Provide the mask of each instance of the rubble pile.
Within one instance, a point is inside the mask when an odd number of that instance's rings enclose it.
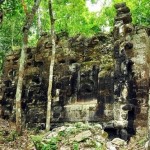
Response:
[[[119,138],[109,139],[108,138],[108,133],[105,132],[102,127],[99,123],[88,123],[78,122],[74,124],[73,123],[71,124],[67,123],[60,127],[56,128],[51,131],[46,133],[35,128],[35,130],[24,130],[23,134],[22,136],[18,136],[16,131],[15,130],[15,124],[2,119],[0,119],[0,149],[7,150],[12,150],[29,149],[29,150],[33,149],[40,150],[45,148],[50,149],[64,150],[81,149],[96,150],[94,149],[113,150],[120,150],[127,149],[125,150],[139,149],[141,150],[146,148],[147,146],[147,142],[145,145],[146,139],[146,133],[147,131],[142,128],[139,128],[138,131],[137,135],[132,137],[129,143]]]
[[[92,124],[77,122],[79,123],[72,124],[68,124],[64,126],[62,126],[58,128],[53,129],[52,131],[41,136],[32,136],[32,139],[36,148],[36,150],[39,150],[43,148],[51,149],[68,150],[76,149],[85,150],[93,150],[97,149],[110,150],[115,150],[123,148],[127,148],[127,142],[119,138],[116,138],[110,141],[109,139],[108,141],[108,134],[103,130],[101,125],[99,124]]]

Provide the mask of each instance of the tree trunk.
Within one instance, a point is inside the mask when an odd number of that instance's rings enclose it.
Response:
[[[27,7],[24,0],[20,1],[22,2],[22,4],[24,11],[27,17],[28,13]]]
[[[41,16],[41,12],[42,13],[40,6],[37,11],[37,37],[39,38],[41,34],[42,30]]]
[[[49,0],[49,11],[51,26],[51,32],[52,48],[52,52],[50,65],[49,72],[49,84],[48,91],[47,95],[48,95],[47,107],[47,111],[46,124],[46,129],[47,131],[50,130],[50,125],[51,113],[51,109],[52,93],[52,89],[53,75],[53,71],[55,59],[55,55],[56,47],[55,40],[54,25],[54,21],[52,9],[52,2],[53,1]]]
[[[20,63],[19,69],[18,80],[16,94],[16,132],[17,130],[18,134],[21,134],[22,132],[22,127],[21,110],[21,100],[22,92],[24,72],[24,66],[26,59],[26,51],[28,42],[28,38],[29,30],[31,26],[36,12],[38,8],[41,1],[42,0],[36,0],[31,11],[27,17],[26,15],[26,19],[25,24],[23,28],[23,43],[21,52]]]
[[[11,47],[13,51],[14,49],[14,32],[15,26],[15,22],[13,22],[11,28],[11,34],[12,32],[11,40]]]

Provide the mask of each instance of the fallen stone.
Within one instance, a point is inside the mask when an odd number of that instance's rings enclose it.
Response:
[[[94,138],[96,141],[101,142],[105,142],[106,140],[106,138],[103,138],[103,137],[99,135],[95,135]]]
[[[65,131],[68,132],[72,132],[70,131],[76,130],[76,127],[69,126]]]
[[[107,142],[106,145],[107,149],[110,150],[117,150],[115,146],[110,142]]]
[[[120,121],[115,120],[114,123],[114,127],[119,128],[123,128],[127,127],[128,123],[128,121],[126,120],[118,120]]]
[[[95,124],[94,127],[95,128],[101,129],[102,131],[102,125],[98,124]]]
[[[65,126],[60,126],[62,127],[54,128],[53,131],[58,132],[64,131],[67,127]]]
[[[145,150],[150,150],[150,141],[147,141],[145,144]]]
[[[90,130],[86,130],[88,131],[84,131],[78,134],[73,138],[72,137],[71,141],[75,141],[79,142],[84,140],[90,137],[92,134]]]
[[[112,128],[113,130],[114,126],[114,123],[112,122],[106,122],[108,123],[103,123],[103,127],[104,129],[108,129]]]
[[[116,145],[119,146],[123,146],[127,144],[126,141],[123,140],[119,138],[114,138],[111,142]]]
[[[49,138],[58,136],[58,132],[49,132],[45,135],[45,139],[49,139]]]

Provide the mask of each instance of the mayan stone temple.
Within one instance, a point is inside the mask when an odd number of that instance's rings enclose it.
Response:
[[[117,136],[125,140],[137,132],[139,128],[150,130],[150,120],[147,118],[150,113],[148,109],[149,93],[150,59],[150,28],[136,26],[132,24],[132,17],[129,9],[125,3],[115,4],[116,14],[113,32],[109,34],[100,33],[90,38],[85,38],[80,35],[70,38],[67,37],[66,33],[57,34],[56,49],[56,57],[54,69],[53,84],[53,89],[52,94],[53,98],[52,103],[52,110],[51,119],[52,127],[58,126],[66,122],[74,123],[75,122],[96,122],[101,124],[109,136]],[[39,39],[36,47],[27,49],[27,60],[25,66],[25,71],[23,87],[22,104],[22,117],[24,128],[32,128],[37,126],[41,129],[45,129],[46,115],[49,66],[51,58],[49,55],[49,50],[52,46],[49,35],[45,33]],[[15,101],[16,87],[18,75],[18,71],[20,52],[12,52],[6,56],[3,69],[3,74],[0,80],[0,114],[3,119],[7,119],[15,122]]]

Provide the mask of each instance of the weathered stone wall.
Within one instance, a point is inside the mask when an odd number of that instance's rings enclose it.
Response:
[[[113,99],[113,78],[110,73],[113,71],[112,46],[113,39],[111,35],[99,34],[91,38],[85,38],[79,35],[73,38],[68,39],[64,36],[57,40],[56,60],[55,60],[53,88],[52,117],[52,122],[79,121],[105,121],[113,119],[112,113],[110,113],[113,109],[112,105]],[[39,124],[45,124],[46,108],[47,96],[48,78],[49,66],[50,58],[49,53],[51,53],[51,44],[49,41],[49,35],[43,35],[39,40],[37,44],[37,48],[27,48],[27,60],[25,65],[25,69],[22,100],[23,116],[24,123],[28,126],[33,127]],[[17,72],[19,61],[18,61],[20,53],[15,53],[7,55],[4,65],[2,81],[3,86],[4,86],[1,97],[2,113],[3,118],[15,120],[15,96],[17,80]],[[58,37],[60,38],[60,34]]]
[[[117,10],[117,15],[115,19],[114,34],[115,43],[114,46],[114,57],[115,61],[114,76],[114,99],[115,99],[113,112],[114,114],[114,118],[113,127],[119,129],[118,132],[121,133],[122,138],[126,139],[127,141],[128,137],[128,134],[133,134],[134,132],[133,122],[134,122],[135,111],[134,109],[136,106],[133,101],[134,97],[133,95],[131,96],[133,89],[132,85],[133,86],[134,82],[132,69],[133,61],[128,56],[128,52],[126,51],[132,51],[133,45],[133,44],[130,39],[133,33],[133,26],[131,23],[132,20],[129,8],[124,4],[126,3],[122,3],[120,4],[116,4],[115,7]]]
[[[139,126],[147,128],[148,108],[149,80],[149,67],[150,59],[148,54],[150,50],[150,30],[142,27],[134,27],[131,22],[132,20],[129,8],[123,3],[116,5],[115,6],[117,13],[115,20],[113,35],[108,35],[100,33],[90,38],[86,38],[79,35],[75,37],[69,38],[63,33],[57,35],[56,46],[56,56],[54,69],[53,86],[52,97],[53,95],[52,106],[52,111],[51,122],[55,124],[65,122],[88,121],[101,123],[106,130],[127,140],[129,136],[135,133]],[[51,57],[51,49],[52,45],[50,41],[50,36],[44,33],[39,40],[36,48],[27,48],[27,58],[25,66],[22,101],[22,113],[24,125],[28,127],[33,127],[38,126],[42,128],[45,128],[46,116],[47,94],[48,82],[49,64]],[[15,96],[20,53],[18,52],[7,55],[4,63],[3,74],[0,83],[0,104],[1,115],[3,118],[15,121]]]
[[[120,132],[123,132],[124,139],[126,133],[131,134],[138,132],[139,127],[147,128],[148,112],[149,77],[149,57],[150,45],[149,41],[150,41],[148,32],[149,30],[145,28],[134,27],[132,23],[131,24],[132,19],[130,13],[129,7],[126,7],[125,3],[121,3],[116,5],[117,13],[117,17],[115,18],[114,37],[115,41],[114,48],[115,68],[114,73],[114,100],[115,98],[114,107],[114,126],[121,129]]]
[[[148,109],[149,91],[149,77],[150,63],[149,59],[150,49],[150,39],[147,33],[148,30],[144,29],[137,28],[135,31],[137,33],[133,35],[132,41],[134,46],[133,49],[132,59],[134,63],[133,68],[134,75],[136,86],[136,90],[135,88],[136,94],[136,101],[137,105],[136,110],[135,120],[134,124],[137,129],[137,133],[138,131],[138,127],[143,127],[147,128],[148,118]]]

